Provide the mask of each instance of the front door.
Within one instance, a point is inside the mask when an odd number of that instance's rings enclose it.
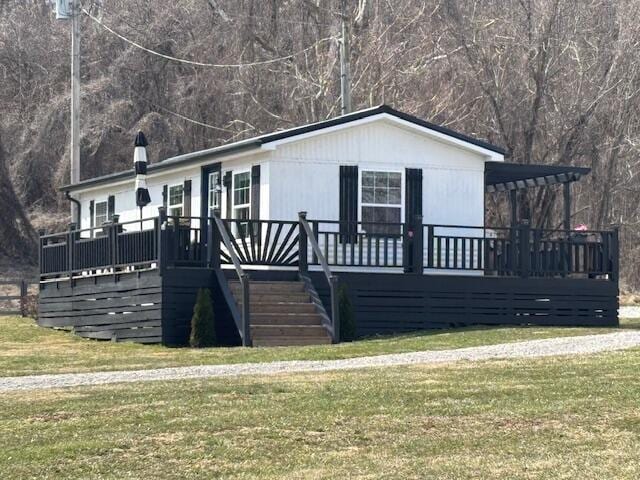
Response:
[[[214,210],[218,210],[222,216],[221,207],[222,190],[221,181],[221,163],[217,163],[202,167],[201,190],[201,217],[212,217],[214,214]]]

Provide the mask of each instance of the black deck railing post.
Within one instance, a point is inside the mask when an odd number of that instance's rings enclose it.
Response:
[[[47,232],[43,229],[38,229],[37,233],[38,237],[38,266],[41,277],[44,272],[44,264],[43,266],[44,261],[43,248],[46,240],[42,238]]]
[[[423,228],[422,224],[423,220],[423,216],[419,214],[414,216],[414,227],[413,250],[413,263],[412,268],[414,274],[423,275],[424,259],[424,247]]]
[[[154,220],[154,225],[156,237],[157,250],[156,254],[157,258],[157,264],[160,275],[161,275],[164,267],[164,260],[163,256],[165,255],[164,250],[165,246],[163,233],[166,225],[167,217],[166,211],[166,207],[160,206],[158,209],[158,217]]]
[[[509,275],[517,275],[517,242],[518,230],[517,226],[512,225],[510,228],[510,238],[507,258],[507,262],[506,269]]]
[[[520,277],[525,278],[529,277],[531,266],[531,257],[530,230],[529,220],[523,219],[519,226],[518,239],[520,271]]]
[[[207,257],[210,268],[215,269],[221,269],[221,239],[219,231],[214,225],[215,218],[207,218],[207,244],[208,250]],[[218,217],[220,212],[215,211],[214,216]]]
[[[434,247],[435,229],[433,225],[427,225],[427,268],[433,268],[434,264]]]
[[[67,241],[67,263],[68,277],[71,284],[73,283],[74,257],[75,241],[76,234],[75,236],[76,224],[71,222],[68,226]]]
[[[614,226],[611,236],[610,252],[611,258],[611,280],[617,284],[619,280],[619,226]]]
[[[298,257],[299,259],[299,271],[304,274],[308,272],[308,236],[306,230],[303,225],[303,222],[306,221],[307,212],[302,211],[298,213],[299,221],[298,229],[299,249]]]

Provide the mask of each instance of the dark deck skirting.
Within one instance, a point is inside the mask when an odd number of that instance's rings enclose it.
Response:
[[[358,337],[441,328],[484,325],[618,326],[618,295],[616,283],[604,280],[580,279],[495,278],[478,276],[428,275],[341,272],[338,279],[347,286],[354,309]],[[157,270],[75,279],[73,289],[66,280],[41,285],[39,325],[48,327],[73,328],[75,333],[86,338],[153,343],[178,346],[188,343],[191,316],[198,288],[211,288],[219,339],[223,345],[239,345],[240,338],[223,296],[215,270],[191,268],[166,268],[161,277]],[[292,280],[297,278],[296,271],[251,271],[251,277],[256,280]],[[327,284],[320,272],[311,271],[310,276],[326,307],[330,308]]]
[[[374,274],[342,272],[338,275],[341,283],[346,283],[354,309],[358,336],[365,336],[430,329],[485,325],[606,326],[618,326],[618,292],[616,283],[603,280],[577,279],[496,278],[479,276]],[[311,272],[311,276],[324,303],[328,305],[328,289],[319,272]]]

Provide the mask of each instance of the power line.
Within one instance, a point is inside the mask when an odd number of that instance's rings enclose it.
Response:
[[[212,125],[190,118],[179,113],[162,106],[135,92],[133,92],[135,96],[161,110],[177,117],[188,122],[207,128],[227,133],[237,133],[236,131],[219,127]]]
[[[81,9],[87,16],[106,30],[119,38],[137,48],[152,54],[169,60],[192,65],[205,67],[226,68],[238,68],[263,65],[274,63],[290,59],[298,55],[305,53],[323,43],[334,39],[333,36],[324,38],[312,45],[302,50],[289,55],[272,59],[242,64],[217,64],[200,62],[173,57],[153,50],[143,46],[135,42],[120,34],[103,23],[97,18],[90,14],[86,9]]]

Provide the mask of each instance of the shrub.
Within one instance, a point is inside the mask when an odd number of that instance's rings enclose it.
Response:
[[[340,325],[340,341],[351,341],[355,339],[356,333],[356,329],[355,318],[352,305],[346,285],[344,284],[339,286],[338,293],[338,301]]]
[[[194,312],[191,322],[190,347],[199,348],[215,346],[216,342],[215,323],[213,308],[209,290],[203,288],[198,291],[196,303],[194,307]]]

